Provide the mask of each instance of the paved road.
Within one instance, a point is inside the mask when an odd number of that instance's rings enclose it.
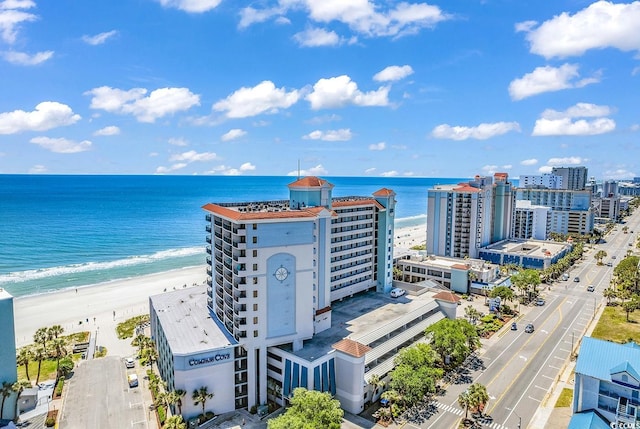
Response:
[[[105,358],[85,361],[75,369],[73,377],[69,381],[69,387],[60,422],[60,429],[81,429],[92,428],[99,429],[116,428],[123,429],[127,428],[140,429],[147,427],[146,418],[148,414],[143,406],[142,391],[142,382],[140,387],[130,389],[126,380],[127,371],[122,360],[118,357],[107,357]],[[127,370],[131,372],[136,370]]]
[[[472,381],[486,385],[490,398],[485,411],[490,418],[483,420],[483,427],[495,429],[517,428],[519,423],[523,429],[530,423],[538,407],[545,399],[563,368],[567,364],[572,350],[576,350],[580,340],[588,325],[593,321],[598,307],[605,304],[601,292],[609,286],[613,267],[598,266],[593,256],[598,250],[605,250],[608,255],[604,262],[609,261],[615,255],[614,266],[630,249],[638,251],[633,245],[640,230],[640,212],[627,220],[627,225],[634,233],[623,234],[621,225],[607,237],[607,241],[587,251],[582,261],[571,269],[569,281],[556,282],[551,289],[541,292],[547,301],[545,306],[527,308],[522,319],[518,321],[519,331],[501,330],[479,356],[480,368],[472,369],[462,373],[458,382],[449,386],[445,395],[437,398],[428,411],[407,424],[406,428],[453,428],[465,413],[457,403],[457,396],[468,387]],[[526,334],[522,328],[527,323],[533,323],[537,330],[532,334]],[[595,292],[586,291],[588,284],[595,285]],[[581,278],[580,283],[572,282],[575,275]]]

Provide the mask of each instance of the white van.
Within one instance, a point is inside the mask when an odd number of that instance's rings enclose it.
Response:
[[[406,291],[403,289],[399,288],[395,288],[391,290],[390,295],[393,298],[401,297],[401,296],[405,295]]]
[[[133,388],[138,386],[138,378],[137,374],[129,374],[128,377],[128,383],[130,388]]]

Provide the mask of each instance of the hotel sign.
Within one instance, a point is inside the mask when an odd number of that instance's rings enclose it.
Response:
[[[192,367],[201,365],[205,364],[216,363],[220,363],[226,361],[231,360],[231,352],[221,352],[213,355],[201,358],[193,358],[188,360],[188,364]]]

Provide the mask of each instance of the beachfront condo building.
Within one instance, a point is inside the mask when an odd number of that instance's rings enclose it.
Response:
[[[582,165],[577,167],[553,167],[551,173],[552,175],[561,176],[561,189],[579,191],[584,190],[588,180],[588,169]]]
[[[16,347],[14,323],[14,317],[13,296],[0,287],[0,328],[0,360],[0,386],[13,385],[17,380],[16,351]],[[13,420],[16,416],[16,394],[11,394],[5,399],[3,398],[4,407],[0,412],[0,420],[3,419]]]
[[[379,385],[369,383],[373,376],[384,381],[394,366],[394,358],[402,347],[424,339],[424,328],[446,317],[456,318],[457,298],[449,292],[396,299],[388,293],[392,287],[395,192],[384,188],[368,196],[333,197],[333,184],[316,177],[306,177],[289,184],[289,200],[236,203],[205,204],[208,284],[150,297],[151,331],[158,349],[158,368],[169,389],[180,389],[189,393],[205,385],[214,394],[213,411],[220,413],[242,408],[262,407],[267,401],[283,404],[298,386],[333,393],[346,411],[360,413],[367,402],[375,401],[383,391]],[[186,397],[182,405],[182,414],[188,418],[202,411]]]
[[[565,190],[537,188],[518,188],[517,193],[517,200],[523,200],[530,201],[533,206],[545,206],[551,208],[550,219],[550,232],[564,234],[575,234],[584,235],[592,232],[594,225],[594,213],[592,207],[592,196],[589,190]]]
[[[428,191],[427,216],[427,254],[432,255],[461,258],[476,258],[480,248],[495,242],[508,238],[511,232],[516,193],[506,173],[496,173],[493,181],[491,177],[478,176],[472,181],[455,185],[438,185]]]
[[[534,205],[529,200],[517,200],[512,229],[511,238],[523,240],[533,239],[536,240],[546,240],[551,230],[551,208],[546,206]]]

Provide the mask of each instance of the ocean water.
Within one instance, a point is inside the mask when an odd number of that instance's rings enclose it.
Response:
[[[291,177],[221,176],[74,176],[52,175],[0,175],[0,286],[16,296],[44,293],[60,289],[81,287],[126,278],[205,264],[205,212],[200,208],[208,202],[256,201],[288,198],[288,184],[296,179]],[[396,191],[396,228],[426,224],[426,204],[427,190],[436,184],[457,183],[466,179],[450,178],[325,177],[334,185],[333,196],[369,195],[383,187]]]

